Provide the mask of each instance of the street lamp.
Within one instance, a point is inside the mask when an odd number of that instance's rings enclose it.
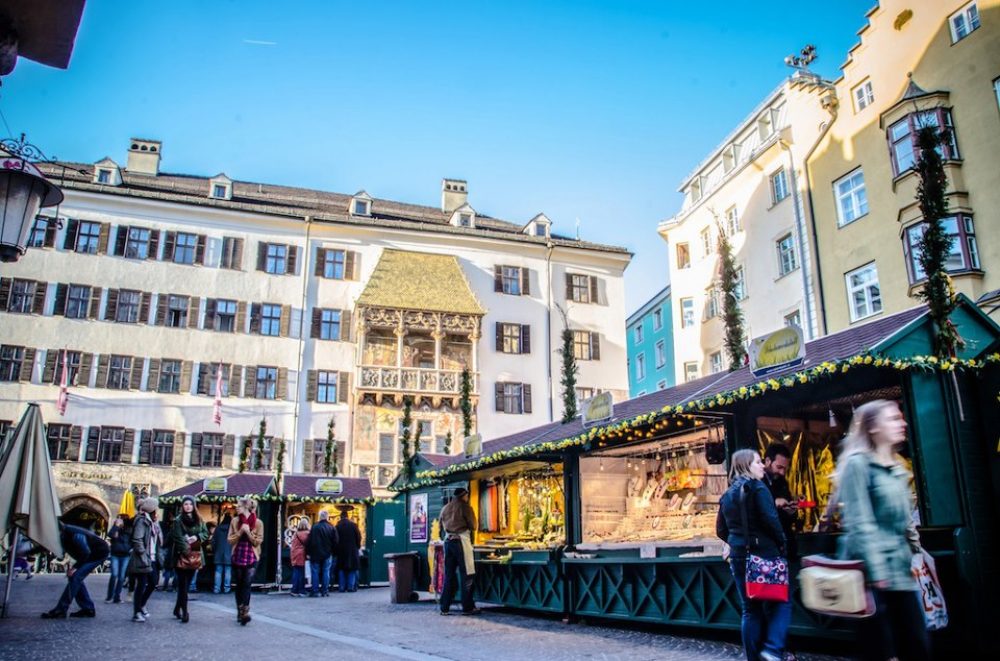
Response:
[[[28,235],[41,208],[60,204],[64,197],[62,191],[46,179],[36,166],[28,160],[31,155],[41,155],[37,148],[26,143],[23,133],[19,141],[7,140],[0,141],[0,262],[15,262],[25,253]]]

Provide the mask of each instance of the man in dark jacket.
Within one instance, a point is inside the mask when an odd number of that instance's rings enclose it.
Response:
[[[440,603],[441,615],[448,615],[457,589],[454,574],[458,573],[461,592],[462,615],[479,615],[482,611],[475,606],[473,594],[474,566],[472,562],[472,534],[477,530],[477,523],[474,511],[469,503],[470,495],[466,489],[460,488],[454,492],[454,498],[443,507],[440,516],[440,522],[445,534],[444,582]]]
[[[75,566],[66,569],[68,583],[55,608],[42,614],[43,619],[65,618],[70,604],[75,600],[81,609],[70,614],[71,617],[95,617],[95,606],[84,582],[87,576],[107,559],[110,553],[109,544],[91,531],[76,526],[60,524],[60,537],[65,553],[75,560]]]
[[[338,545],[337,562],[339,592],[356,592],[358,583],[359,563],[359,555],[362,542],[359,526],[349,518],[347,510],[341,512],[340,519],[336,526],[336,531],[338,538]]]
[[[324,509],[319,516],[319,521],[312,527],[307,545],[307,557],[310,562],[312,583],[309,597],[328,596],[331,572],[333,571],[334,554],[338,545],[338,538],[337,531],[329,522],[329,513]]]
[[[786,475],[791,457],[791,452],[788,446],[780,442],[770,443],[765,451],[764,458],[764,482],[774,499],[782,529],[784,533],[789,557],[794,557],[797,553],[794,525],[797,519],[797,503],[791,494]]]

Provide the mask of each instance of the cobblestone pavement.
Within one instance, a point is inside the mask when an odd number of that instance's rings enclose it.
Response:
[[[432,600],[404,605],[390,605],[388,589],[376,588],[351,594],[333,594],[328,598],[293,598],[286,594],[253,594],[251,609],[254,621],[245,628],[237,626],[232,595],[193,594],[190,606],[191,622],[185,626],[172,617],[174,593],[156,592],[150,601],[151,620],[145,624],[131,623],[131,604],[97,604],[96,619],[41,620],[38,614],[54,606],[65,580],[56,576],[39,576],[29,582],[16,579],[10,603],[10,618],[0,621],[0,659],[7,661],[116,659],[169,660],[231,658],[247,661],[259,659],[312,658],[334,655],[376,661],[392,659],[519,660],[606,659],[684,661],[702,661],[743,658],[738,644],[678,636],[646,628],[640,629],[578,624],[566,625],[559,620],[488,608],[482,617],[440,617]],[[93,576],[87,581],[93,596],[104,596],[105,576]],[[799,654],[804,661],[835,661],[835,657]]]

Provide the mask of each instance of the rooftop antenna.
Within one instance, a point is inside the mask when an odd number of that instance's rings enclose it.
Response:
[[[818,57],[815,46],[808,44],[802,49],[798,55],[793,54],[785,57],[784,62],[787,66],[791,67],[801,72],[809,72],[809,65]]]
[[[576,240],[580,240],[580,221],[579,217],[576,217],[575,222],[575,236]]]

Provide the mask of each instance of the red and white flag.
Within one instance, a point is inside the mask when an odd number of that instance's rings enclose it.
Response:
[[[66,410],[68,403],[68,352],[64,349],[63,354],[61,378],[59,394],[57,399],[56,406],[57,410],[61,416],[65,415]]]
[[[222,387],[222,365],[221,362],[218,366],[215,387],[215,398],[213,410],[213,420],[216,425],[220,427],[222,420],[222,397],[221,393]]]

